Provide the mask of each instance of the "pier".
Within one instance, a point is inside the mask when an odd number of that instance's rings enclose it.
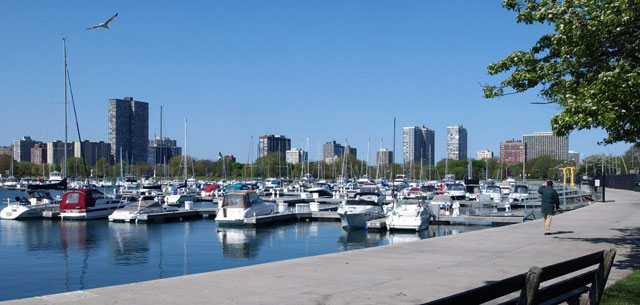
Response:
[[[198,304],[205,302],[221,304],[416,304],[436,299],[521,273],[532,265],[546,266],[614,246],[618,251],[607,284],[613,283],[640,266],[640,193],[607,188],[607,198],[610,202],[593,204],[554,216],[551,227],[553,235],[543,235],[543,225],[540,219],[482,230],[406,243],[336,253],[178,277],[8,301],[7,304]]]

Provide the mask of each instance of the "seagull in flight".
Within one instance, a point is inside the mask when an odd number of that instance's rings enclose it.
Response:
[[[104,22],[97,25],[95,25],[89,28],[87,28],[88,30],[93,29],[100,28],[100,27],[104,28],[109,29],[108,23],[109,24],[116,16],[117,18],[118,14],[117,12],[116,14]]]

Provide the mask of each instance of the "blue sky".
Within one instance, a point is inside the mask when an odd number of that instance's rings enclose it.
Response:
[[[242,163],[247,159],[252,136],[251,157],[255,159],[258,136],[269,134],[282,134],[292,139],[292,146],[306,148],[309,137],[310,159],[318,159],[318,144],[333,140],[356,147],[360,159],[367,159],[368,142],[372,163],[383,139],[385,148],[392,149],[394,116],[397,120],[396,153],[401,156],[401,131],[403,126],[424,125],[436,133],[436,161],[444,158],[446,150],[446,127],[461,124],[469,131],[469,156],[475,158],[477,150],[488,149],[498,154],[500,142],[538,131],[550,131],[550,117],[561,110],[555,105],[532,105],[538,98],[535,92],[489,100],[482,98],[481,84],[497,84],[501,78],[488,76],[486,66],[515,50],[530,48],[542,34],[553,29],[546,25],[528,26],[515,23],[515,14],[502,8],[498,1],[68,1],[11,1],[3,3],[0,13],[0,36],[4,38],[0,54],[0,103],[3,109],[0,145],[10,145],[12,140],[28,135],[37,140],[48,141],[64,138],[62,36],[67,37],[67,57],[83,139],[108,141],[107,99],[130,96],[150,104],[150,137],[160,133],[160,106],[164,107],[164,135],[184,143],[183,118],[188,120],[188,154],[197,158],[216,159],[219,152],[235,155]],[[596,145],[606,134],[601,130],[573,131],[569,138],[569,148],[582,154],[621,154],[631,146],[623,143],[607,146]],[[111,29],[85,29],[103,21],[117,12],[119,16],[110,24]],[[69,128],[70,139],[77,140],[75,129]]]

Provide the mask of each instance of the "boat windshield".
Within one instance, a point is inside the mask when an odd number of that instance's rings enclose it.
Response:
[[[518,193],[528,193],[529,191],[527,186],[521,185],[517,185],[515,188],[515,192]]]
[[[346,201],[346,205],[379,205],[377,202],[368,200],[362,200],[355,199],[357,200],[348,200]]]
[[[465,189],[464,185],[460,184],[452,184],[448,186],[448,190],[453,191],[465,191]]]
[[[500,187],[496,186],[487,186],[486,191],[485,189],[486,193],[500,193],[501,191]]]
[[[229,194],[224,197],[223,203],[223,207],[241,207],[243,206],[243,202],[244,196],[243,196],[239,194]]]
[[[397,202],[397,206],[404,206],[415,205],[419,205],[423,202],[421,200],[413,199],[409,199],[405,200],[400,200]]]

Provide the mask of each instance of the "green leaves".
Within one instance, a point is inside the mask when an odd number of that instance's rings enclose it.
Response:
[[[612,0],[598,1],[577,0],[571,1],[541,0],[504,0],[502,6],[517,13],[516,22],[525,24],[546,23],[555,24],[555,33],[544,35],[527,51],[515,51],[503,59],[488,66],[488,74],[512,73],[499,84],[483,86],[483,96],[488,99],[506,95],[505,88],[512,88],[516,94],[540,86],[540,97],[546,101],[560,105],[564,110],[550,120],[555,135],[566,135],[572,131],[600,127],[604,128],[610,135],[601,142],[609,144],[620,141],[637,142],[640,138],[640,37],[640,0],[616,1]]]

